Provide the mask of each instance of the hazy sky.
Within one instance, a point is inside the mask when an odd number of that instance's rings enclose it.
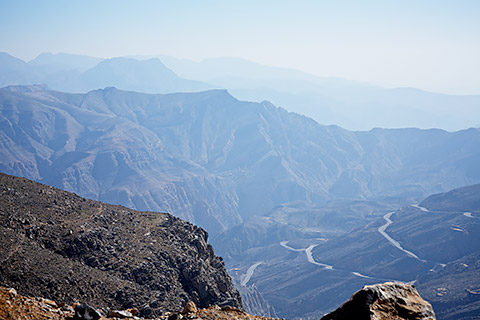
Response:
[[[147,0],[123,1],[119,0],[45,1],[0,0],[0,49],[27,61],[44,52],[66,52],[102,57],[144,54],[164,54],[196,60],[212,57],[225,56],[241,57],[264,64],[298,69],[321,76],[334,76],[391,86],[407,86],[445,93],[480,93],[480,0],[393,0],[361,1],[323,0],[267,1],[258,0],[218,1]]]

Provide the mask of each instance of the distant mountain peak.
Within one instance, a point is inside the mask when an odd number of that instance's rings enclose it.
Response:
[[[9,54],[5,52],[0,52],[0,71],[5,70],[16,68],[23,68],[27,66],[26,62]],[[0,79],[5,75],[0,74]]]
[[[119,89],[141,92],[152,93],[184,92],[189,91],[196,91],[208,89],[210,86],[201,82],[188,80],[181,78],[175,73],[164,65],[159,59],[155,58],[147,60],[138,60],[130,58],[120,57],[103,60],[94,67],[82,74],[81,78],[86,90],[91,89],[113,86]]]
[[[29,92],[33,92],[46,91],[51,89],[45,84],[36,84],[32,85],[10,85],[0,89],[13,92],[25,92],[25,93]]]

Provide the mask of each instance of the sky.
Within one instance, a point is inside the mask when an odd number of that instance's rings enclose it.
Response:
[[[199,61],[206,58],[227,56],[244,58],[262,64],[297,69],[324,77],[338,77],[391,87],[413,87],[436,92],[456,94],[480,94],[480,0],[362,0],[294,0],[241,0],[221,1],[177,0],[173,1],[151,0],[88,0],[76,1],[0,0],[0,50],[27,61],[44,52],[65,52],[105,58],[130,55],[151,55],[162,54]]]

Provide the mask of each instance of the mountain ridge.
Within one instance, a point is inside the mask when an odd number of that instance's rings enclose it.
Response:
[[[184,77],[205,81],[228,88],[233,95],[242,100],[262,101],[266,99],[291,111],[307,115],[322,124],[336,124],[351,130],[369,130],[375,127],[399,128],[406,127],[419,127],[424,129],[440,127],[449,131],[457,131],[464,128],[473,127],[477,124],[468,115],[479,115],[480,95],[454,95],[431,92],[415,88],[402,87],[398,88],[387,88],[362,82],[336,78],[315,76],[301,71],[263,65],[243,59],[233,58],[214,58],[196,62],[165,56],[159,56],[165,63]]]
[[[297,70],[266,66],[243,59],[235,58],[213,58],[198,62],[161,55],[143,56],[130,56],[122,59],[132,60],[134,57],[139,68],[127,70],[127,66],[118,66],[117,71],[123,74],[122,79],[116,79],[111,72],[103,73],[98,71],[95,77],[84,77],[85,69],[89,66],[94,69],[93,63],[112,60],[69,54],[51,54],[45,53],[27,63],[11,72],[2,72],[3,79],[0,75],[0,87],[11,84],[33,84],[44,83],[57,90],[80,92],[115,85],[123,89],[154,93],[198,91],[214,88],[225,88],[240,100],[260,101],[268,100],[291,111],[306,115],[323,124],[335,124],[351,130],[369,130],[375,127],[384,127],[400,128],[404,127],[435,128],[442,128],[451,132],[475,126],[479,124],[471,120],[479,117],[480,95],[461,95],[441,94],[413,88],[385,88],[360,82],[337,78],[316,76]],[[174,72],[185,78],[169,82],[161,79],[157,76],[162,73],[161,69],[146,67],[149,63],[146,59],[158,58]],[[141,71],[150,75],[147,80],[134,75]],[[108,82],[99,83],[96,78],[108,79]],[[0,67],[9,64],[5,60]],[[156,75],[151,73],[157,69]]]
[[[267,102],[257,103],[239,101],[222,89],[200,93],[156,95],[124,91],[112,88],[92,91],[85,94],[69,94],[40,88],[16,87],[0,89],[2,143],[0,168],[3,172],[20,175],[73,191],[87,197],[145,210],[174,211],[182,217],[217,231],[225,230],[255,215],[265,215],[276,206],[298,201],[315,205],[333,198],[354,198],[405,203],[405,199],[416,198],[455,187],[480,181],[475,169],[480,153],[475,147],[480,139],[480,130],[472,129],[451,133],[439,130],[400,129],[396,130],[375,129],[368,132],[351,132],[335,126],[322,126],[307,117],[290,113]],[[440,157],[446,150],[449,156],[444,159]],[[167,188],[172,196],[165,198]]]
[[[160,93],[199,91],[215,88],[211,85],[200,81],[189,80],[181,78],[156,58],[148,60],[138,60],[121,57],[106,59],[102,59],[79,55],[67,54],[54,54],[44,53],[27,63],[8,54],[2,52],[0,58],[0,86],[13,85],[24,85],[45,84],[57,90],[73,92],[85,92],[105,87],[116,86],[125,90]]]

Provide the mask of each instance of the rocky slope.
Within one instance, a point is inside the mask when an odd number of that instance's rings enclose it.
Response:
[[[336,310],[323,317],[322,320],[348,320],[352,319],[363,320],[376,320],[385,319],[408,320],[435,320],[435,314],[430,304],[421,298],[414,286],[401,283],[386,282],[388,283],[373,285],[364,287],[353,295],[349,300]]]
[[[435,310],[438,319],[453,320],[476,320],[480,319],[480,283],[479,279],[480,271],[480,251],[458,259],[454,261],[447,263],[445,267],[437,271],[421,276],[416,284],[423,297],[431,303]]]
[[[480,191],[480,185],[473,185],[452,190],[448,192],[430,196],[420,203],[421,207],[425,208],[432,217],[426,221],[422,221],[418,228],[433,224],[435,231],[427,236],[437,245],[424,246],[416,244],[419,232],[417,230],[413,235],[414,241],[409,241],[408,245],[423,253],[431,252],[430,257],[446,262],[444,267],[428,274],[421,276],[417,282],[417,286],[422,295],[430,301],[436,310],[438,318],[447,320],[462,319],[480,319],[480,309]],[[402,240],[407,241],[404,237],[398,237]],[[436,251],[435,248],[442,248]]]
[[[125,308],[136,306],[142,316],[160,315],[167,310],[173,310],[190,299],[201,307],[207,307],[214,304],[242,308],[242,303],[239,295],[232,285],[221,258],[214,255],[212,247],[207,243],[207,234],[204,230],[165,213],[141,212],[119,206],[115,206],[81,198],[74,194],[21,178],[0,174],[0,285],[14,287],[22,294],[37,296],[70,303],[77,299],[100,307]]]

